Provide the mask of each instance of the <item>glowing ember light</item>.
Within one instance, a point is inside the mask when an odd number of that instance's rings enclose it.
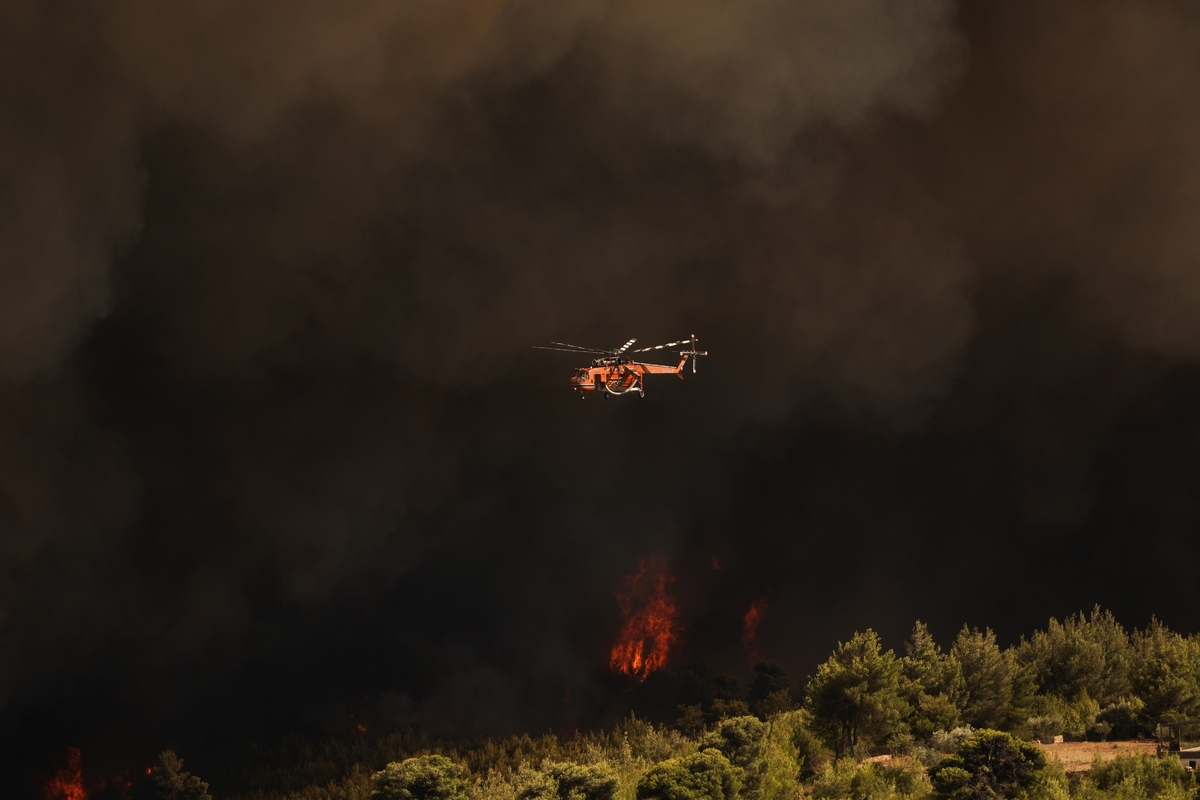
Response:
[[[718,557],[719,556],[713,555],[710,559],[711,568],[715,571],[720,571],[722,567]]]
[[[131,791],[133,787],[133,783],[130,779],[127,771],[119,773],[109,781],[101,780],[95,788],[95,791],[103,792],[107,788],[111,790],[106,794],[101,795],[107,797],[118,797],[124,800],[128,800]]]
[[[678,637],[677,611],[673,600],[666,590],[672,579],[660,559],[641,559],[638,574],[627,577],[624,591],[617,591],[617,600],[625,620],[618,639],[610,652],[610,665],[613,670],[643,680],[652,672],[664,666],[671,647]]]
[[[68,747],[67,767],[58,771],[45,787],[44,792],[46,800],[87,800],[87,795],[83,785],[80,763],[81,753],[78,748]]]
[[[753,602],[743,618],[743,624],[742,645],[753,648],[757,638],[758,629],[769,605],[767,596],[761,596]]]

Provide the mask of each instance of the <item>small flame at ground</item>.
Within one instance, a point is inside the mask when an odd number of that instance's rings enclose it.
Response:
[[[46,800],[87,800],[87,794],[83,786],[80,762],[82,754],[78,748],[69,747],[66,767],[58,772],[46,785],[44,791]]]
[[[624,590],[617,593],[618,602],[625,620],[618,639],[611,649],[610,665],[613,670],[643,680],[652,672],[664,666],[671,647],[678,637],[677,612],[674,602],[666,589],[673,579],[659,559],[642,559],[637,575],[627,577]]]
[[[758,628],[766,612],[769,602],[767,596],[761,596],[753,602],[743,618],[743,625],[742,644],[753,649],[757,639]]]

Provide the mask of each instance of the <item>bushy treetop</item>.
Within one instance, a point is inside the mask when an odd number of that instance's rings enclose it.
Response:
[[[373,775],[371,800],[467,800],[467,783],[464,779],[464,769],[447,757],[440,755],[425,755],[387,764],[385,768]]]
[[[733,765],[723,754],[713,749],[707,749],[688,756],[666,760],[648,770],[639,781],[636,788],[636,800],[735,800],[741,788],[741,770]]]
[[[161,800],[211,800],[208,790],[208,784],[197,777],[182,769],[183,762],[174,751],[164,751],[159,758],[159,765],[152,769],[151,776],[155,785],[157,797]]]
[[[1045,766],[1045,756],[1037,746],[1017,739],[1006,732],[986,729],[976,731],[964,740],[955,754],[946,758],[929,772],[937,796],[943,800],[987,800],[998,797],[1011,798],[1018,792],[1033,785],[1037,771]]]
[[[516,794],[517,800],[613,800],[618,786],[618,778],[610,765],[604,763],[582,764],[567,762],[546,764],[534,780],[521,787]]]
[[[1074,701],[1085,694],[1103,705],[1114,703],[1129,694],[1130,688],[1131,645],[1129,635],[1111,613],[1096,606],[1086,618],[1082,613],[1068,617],[1063,622],[1050,618],[1046,631],[1039,631],[1017,648],[1017,661],[1030,669],[1040,691]]]
[[[716,728],[705,736],[701,743],[701,749],[714,749],[722,753],[733,764],[744,769],[758,756],[761,742],[767,730],[767,725],[754,716],[741,716],[720,721]]]

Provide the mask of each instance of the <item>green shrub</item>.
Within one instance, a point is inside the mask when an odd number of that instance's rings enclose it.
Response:
[[[1049,715],[1030,717],[1027,724],[1031,736],[1035,739],[1044,743],[1052,741],[1053,737],[1063,734],[1065,723],[1061,716],[1051,714]]]
[[[943,800],[984,800],[997,796],[1009,798],[1034,786],[1037,780],[1037,772],[1045,766],[1045,756],[1037,746],[1018,740],[1008,733],[982,728],[963,741],[956,753],[946,758],[929,772],[935,793]]]
[[[1114,739],[1128,739],[1150,735],[1153,731],[1141,721],[1145,704],[1137,696],[1130,696],[1108,705],[1097,716],[1097,721],[1105,723],[1111,726],[1109,736]]]
[[[760,756],[763,741],[769,727],[755,716],[739,716],[722,721],[700,741],[700,751],[715,750],[723,755],[736,767],[742,770],[742,796],[748,800],[757,800],[760,793],[760,785],[768,765]]]
[[[975,733],[975,729],[969,725],[963,725],[948,731],[944,730],[937,730],[931,738],[931,744],[934,749],[943,753],[951,753],[956,752],[965,740]]]
[[[382,770],[372,776],[373,790],[370,800],[466,800],[467,784],[463,777],[464,769],[444,755],[427,755],[390,763]]]
[[[585,764],[569,762],[546,762],[540,770],[523,769],[517,776],[515,790],[515,800],[614,800],[618,786],[618,778],[612,766],[604,762]]]
[[[924,769],[918,763],[890,766],[885,766],[871,762],[857,763],[851,758],[842,758],[831,764],[817,776],[813,788],[813,800],[920,800],[931,795],[932,787]]]
[[[1110,797],[1125,800],[1138,800],[1142,798],[1171,797],[1180,797],[1192,794],[1195,788],[1194,776],[1184,769],[1178,758],[1172,756],[1158,757],[1142,754],[1137,755],[1119,756],[1112,761],[1101,762],[1098,758],[1084,781],[1087,787],[1094,789]]]
[[[1100,712],[1099,704],[1088,695],[1086,691],[1081,691],[1075,700],[1067,700],[1059,696],[1045,695],[1035,698],[1031,706],[1034,715],[1030,717],[1028,723],[1031,735],[1035,738],[1045,740],[1043,736],[1061,734],[1070,739],[1083,740],[1087,732],[1094,724]]]
[[[658,764],[646,772],[638,782],[636,792],[636,800],[735,800],[741,788],[741,770],[731,764],[725,756],[716,750],[709,749],[686,757],[669,759]]]
[[[724,720],[718,723],[716,727],[701,740],[700,750],[714,749],[722,753],[733,765],[746,769],[758,756],[761,743],[767,731],[767,725],[754,716],[741,716]]]

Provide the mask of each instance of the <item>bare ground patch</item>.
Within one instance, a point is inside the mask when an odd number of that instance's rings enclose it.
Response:
[[[1122,741],[1120,742],[1068,742],[1053,744],[1037,745],[1046,753],[1047,757],[1058,760],[1067,772],[1079,772],[1089,770],[1094,756],[1099,755],[1101,759],[1107,761],[1115,759],[1118,755],[1155,754],[1157,744],[1153,741]]]

